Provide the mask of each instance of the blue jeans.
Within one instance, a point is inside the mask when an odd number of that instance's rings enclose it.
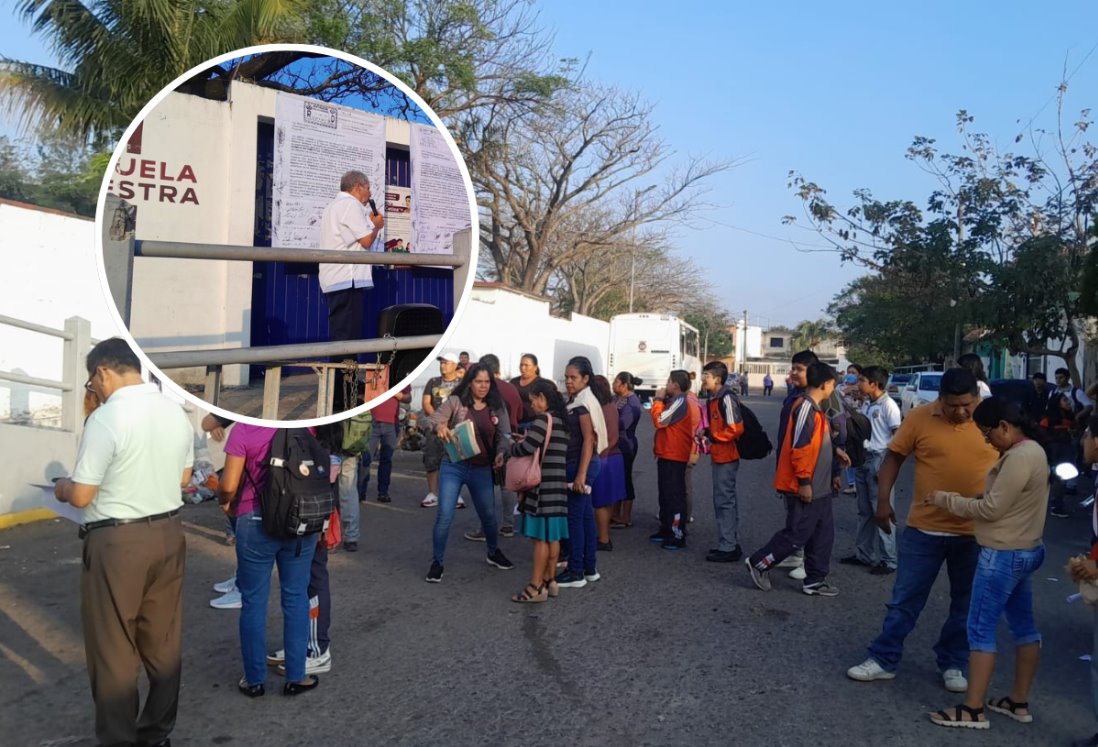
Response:
[[[726,463],[712,463],[713,502],[718,532],[718,551],[729,552],[739,546],[738,535],[738,526],[739,522],[736,483],[740,461],[739,460]]]
[[[858,527],[855,542],[855,556],[867,565],[874,566],[882,564],[892,569],[897,568],[896,539],[895,529],[891,534],[884,533],[876,523],[874,517],[877,509],[878,495],[877,475],[884,456],[883,452],[867,451],[866,460],[863,465],[855,468],[855,485],[857,497]]]
[[[577,573],[594,573],[597,569],[596,553],[598,536],[594,518],[591,495],[587,493],[575,493],[568,490],[567,507],[567,514],[569,538],[569,546],[568,569]],[[598,457],[593,457],[588,467],[585,484],[589,486],[596,480],[601,469],[601,463]],[[574,480],[578,470],[578,463],[568,463],[566,467],[566,479],[569,484]]]
[[[391,482],[392,460],[398,439],[397,425],[375,421],[373,427],[367,450],[361,455],[361,478],[359,494],[365,500],[370,477],[370,468],[373,452],[378,449],[378,470],[377,481],[379,494],[388,494]]]
[[[934,649],[940,671],[954,668],[967,671],[969,649],[966,627],[973,578],[980,548],[972,536],[934,536],[909,527],[904,529],[899,539],[899,562],[891,599],[886,605],[888,609],[881,632],[869,648],[869,654],[885,671],[896,671],[902,657],[904,640],[914,627],[925,605],[943,562],[947,565],[951,601],[948,615]]]
[[[267,607],[271,581],[271,567],[277,564],[283,617],[283,641],[287,681],[304,681],[306,650],[309,637],[309,604],[308,589],[313,556],[317,543],[317,535],[286,539],[274,539],[263,530],[260,513],[256,511],[238,517],[236,524],[237,586],[242,596],[242,607],[239,620],[239,631],[245,676],[248,685],[264,684],[267,672]]]
[[[439,502],[433,532],[433,560],[443,565],[446,546],[460,491],[463,486],[468,487],[486,539],[488,555],[493,555],[498,548],[498,528],[495,515],[494,489],[491,466],[474,466],[465,461],[455,464],[444,458],[439,469]]]
[[[1043,544],[1029,550],[1000,550],[981,547],[972,589],[967,625],[969,645],[972,651],[996,653],[996,632],[1000,618],[1005,616],[1017,647],[1040,642],[1042,638],[1035,625],[1032,602],[1031,575],[1044,563],[1045,551]]]

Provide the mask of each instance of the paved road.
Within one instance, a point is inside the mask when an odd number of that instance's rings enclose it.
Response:
[[[484,546],[460,538],[476,521],[473,510],[459,511],[448,551],[444,584],[426,585],[433,510],[417,508],[424,489],[417,454],[399,454],[391,506],[367,504],[362,550],[332,555],[334,668],[317,691],[288,702],[276,693],[251,702],[234,690],[240,671],[236,612],[211,610],[209,585],[233,573],[233,550],[223,543],[218,509],[210,504],[186,508],[189,554],[185,593],[185,665],[176,745],[408,744],[595,745],[1002,745],[1063,744],[1096,731],[1090,709],[1088,665],[1078,659],[1089,652],[1093,619],[1087,607],[1064,602],[1073,589],[1061,567],[1066,556],[1088,542],[1086,517],[1050,521],[1048,564],[1035,576],[1036,604],[1046,646],[1033,701],[1037,722],[1027,727],[996,716],[988,733],[931,726],[924,713],[959,701],[941,688],[931,649],[949,600],[943,576],[909,645],[898,679],[868,685],[847,680],[843,671],[864,658],[864,647],[878,630],[892,581],[836,564],[832,579],[843,593],[834,600],[804,596],[795,582],[776,578],[768,595],[753,589],[743,567],[703,562],[714,535],[706,465],[695,474],[696,518],[688,550],[670,553],[646,542],[656,503],[654,462],[643,457],[637,464],[638,526],[614,532],[615,550],[599,557],[603,580],[543,605],[525,608],[507,599],[525,583],[530,551],[524,539],[502,540],[518,569],[504,573],[483,563]],[[0,743],[16,745],[91,745],[92,719],[79,627],[78,573],[80,545],[71,524],[47,522],[0,532]],[[745,545],[757,548],[781,524],[781,510],[769,487],[772,461],[745,463],[739,475]],[[836,559],[848,550],[855,518],[853,498],[838,501]],[[778,400],[749,399],[765,425],[776,424]],[[910,473],[905,469],[899,500],[901,517],[909,503]],[[1010,660],[994,680],[993,693],[1007,692]],[[271,614],[271,630],[280,631],[278,616]],[[640,432],[647,450],[651,427]]]

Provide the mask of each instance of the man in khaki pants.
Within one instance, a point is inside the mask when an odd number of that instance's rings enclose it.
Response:
[[[72,478],[60,480],[54,489],[57,500],[85,509],[83,568],[81,576],[81,614],[88,671],[96,713],[96,738],[101,745],[167,745],[176,719],[181,671],[181,620],[185,541],[180,519],[181,487],[189,482],[193,457],[193,431],[182,409],[140,378],[140,362],[123,339],[112,338],[96,345],[85,360],[89,378],[85,386],[102,403],[86,421]],[[149,693],[139,717],[138,662],[143,663],[149,682]]]

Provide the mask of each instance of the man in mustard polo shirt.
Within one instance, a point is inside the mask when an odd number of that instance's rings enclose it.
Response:
[[[934,649],[946,689],[952,692],[965,692],[969,650],[966,627],[972,581],[979,553],[971,521],[957,517],[936,506],[922,504],[922,497],[939,489],[971,496],[983,495],[985,476],[999,456],[986,442],[971,416],[980,400],[976,378],[968,369],[954,368],[943,373],[938,401],[912,411],[892,438],[878,474],[878,502],[876,519],[884,532],[896,530],[890,495],[902,464],[909,454],[915,456],[915,485],[906,527],[899,537],[897,575],[882,630],[869,649],[869,658],[846,672],[852,680],[867,681],[893,679],[903,653],[903,641],[914,628],[944,561],[947,567],[950,585],[950,610]]]

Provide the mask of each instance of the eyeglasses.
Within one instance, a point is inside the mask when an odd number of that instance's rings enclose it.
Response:
[[[95,392],[92,383],[92,379],[94,376],[88,379],[84,385],[84,389],[89,392]]]

